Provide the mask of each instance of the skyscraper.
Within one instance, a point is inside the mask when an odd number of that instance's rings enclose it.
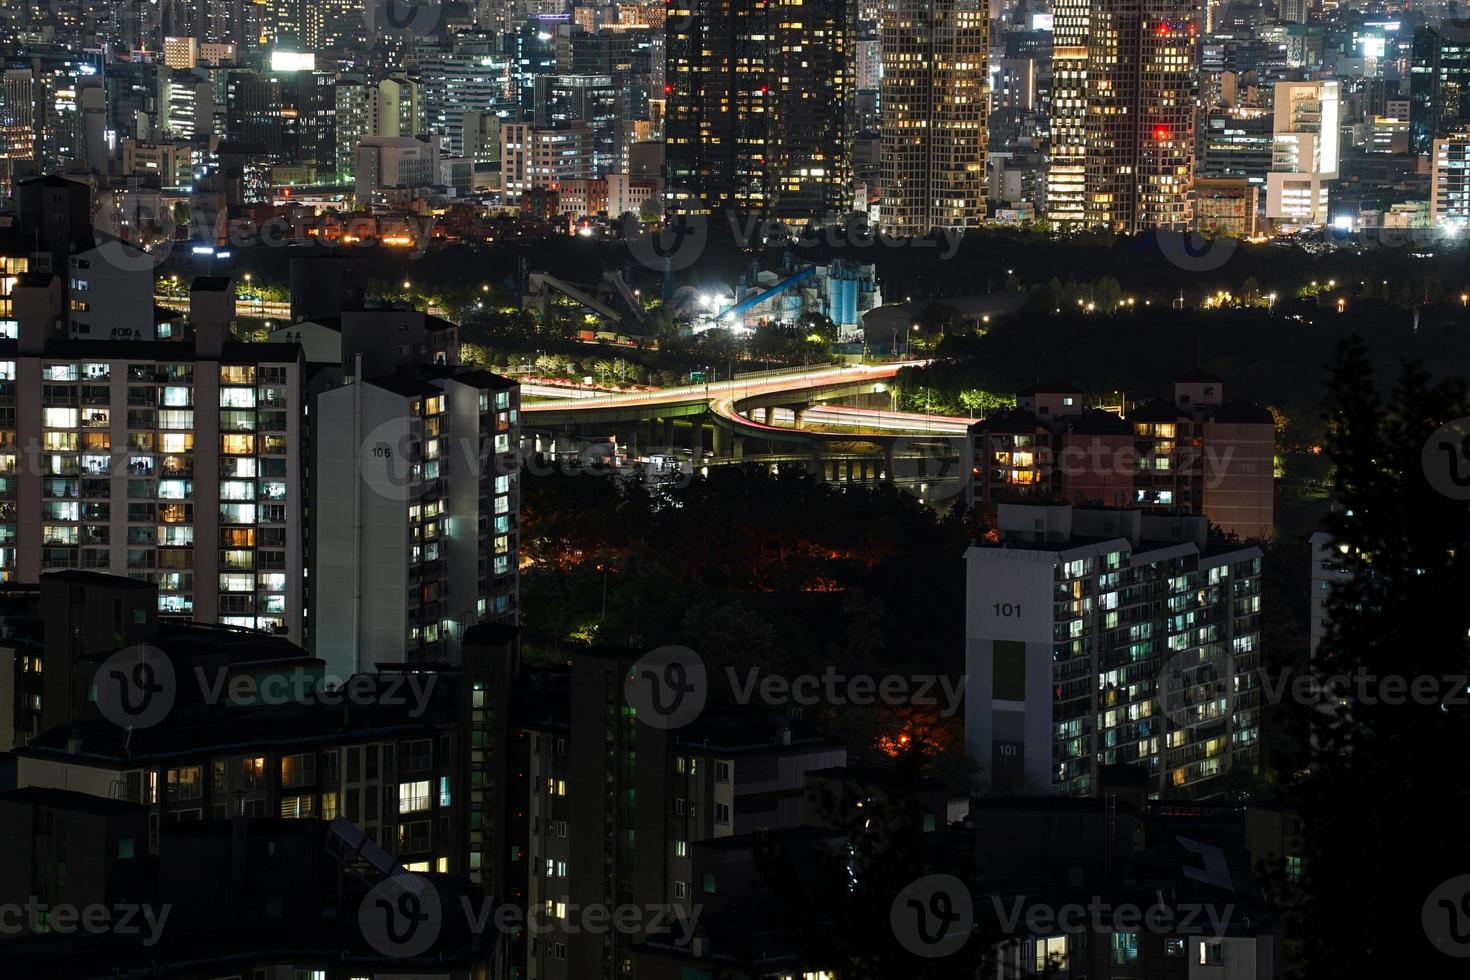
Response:
[[[1115,0],[1093,0],[1087,21],[1084,211],[1084,224],[1132,234],[1150,228],[1186,229],[1191,219],[1189,193],[1192,182],[1198,76],[1198,6],[1190,0],[1146,0],[1137,4]]]
[[[1277,82],[1274,90],[1272,171],[1267,174],[1267,218],[1306,224],[1322,224],[1328,219],[1329,183],[1338,176],[1338,158],[1339,82]]]
[[[1414,36],[1411,53],[1410,78],[1410,122],[1412,151],[1419,154],[1427,153],[1433,140],[1447,135],[1470,124],[1470,20],[1444,21],[1437,27],[1422,27]]]
[[[847,208],[850,180],[854,78],[854,23],[846,0],[717,3],[712,0],[682,0],[668,11],[665,130],[667,207],[673,213],[726,210],[799,219],[831,217]]]
[[[893,235],[921,235],[935,228],[960,229],[977,227],[985,216],[989,39],[988,6],[975,0],[884,0],[880,29],[883,63],[881,90],[881,225]]]
[[[1085,220],[1084,197],[1086,147],[1088,27],[1091,9],[1091,0],[1056,0],[1053,9],[1053,56],[1050,164],[1047,176],[1046,202],[1048,219],[1059,228],[1079,227]]]

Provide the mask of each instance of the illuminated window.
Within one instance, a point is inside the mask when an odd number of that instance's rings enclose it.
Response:
[[[430,782],[427,780],[399,783],[399,813],[405,813],[423,811],[428,810],[430,805]]]

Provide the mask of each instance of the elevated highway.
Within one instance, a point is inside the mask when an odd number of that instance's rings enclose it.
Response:
[[[883,408],[828,404],[839,400],[862,401],[885,393],[899,369],[926,362],[906,361],[886,364],[790,369],[656,391],[597,395],[522,404],[522,431],[542,449],[556,449],[580,438],[615,439],[632,457],[653,448],[675,451],[681,433],[700,467],[750,461],[774,466],[798,463],[823,479],[859,482],[933,482],[925,473],[936,468],[958,473],[967,442],[969,419],[901,412]]]

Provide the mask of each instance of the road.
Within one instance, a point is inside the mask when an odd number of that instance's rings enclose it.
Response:
[[[581,418],[600,409],[625,416],[629,409],[686,408],[699,405],[756,436],[763,432],[792,434],[793,426],[772,425],[751,419],[741,403],[759,399],[766,402],[792,395],[792,403],[802,402],[800,395],[849,384],[860,385],[892,378],[904,367],[924,365],[925,360],[909,360],[885,364],[786,369],[737,377],[733,380],[672,387],[649,392],[606,394],[573,393],[536,386],[526,393],[575,399],[575,410]],[[805,417],[809,422],[889,433],[964,434],[970,423],[968,419],[871,409],[824,406],[805,410]],[[538,415],[564,414],[570,409],[566,400],[522,404],[522,415],[530,422]]]

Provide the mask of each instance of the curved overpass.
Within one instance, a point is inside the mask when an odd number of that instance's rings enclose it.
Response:
[[[703,416],[734,435],[785,443],[797,442],[805,444],[867,442],[887,448],[897,439],[913,434],[962,435],[969,420],[909,413],[828,406],[818,410],[821,424],[879,431],[827,432],[770,424],[774,409],[802,410],[818,397],[831,398],[880,392],[902,367],[926,364],[922,359],[879,365],[857,365],[790,370],[726,381],[661,389],[657,391],[581,397],[571,401],[523,403],[521,410],[523,423],[535,428],[591,427],[613,423]],[[753,415],[765,415],[764,421],[757,421]]]

